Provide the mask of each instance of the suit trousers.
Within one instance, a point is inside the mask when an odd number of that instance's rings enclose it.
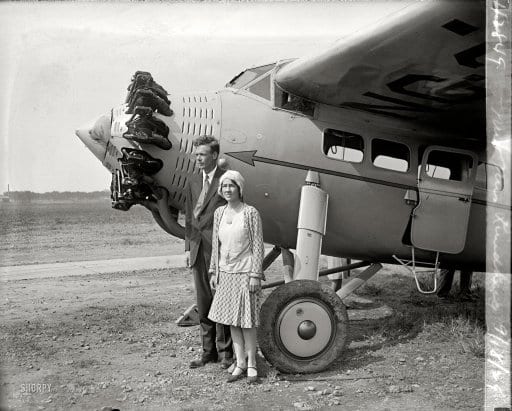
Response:
[[[440,277],[440,283],[438,287],[437,296],[447,296],[451,289],[454,277],[455,271],[453,268],[448,270],[442,270]],[[470,293],[471,286],[472,280],[472,271],[464,270],[460,270],[459,287],[459,293],[464,294]]]
[[[216,323],[207,318],[213,299],[213,293],[209,283],[209,274],[208,276],[209,260],[207,263],[202,243],[199,248],[195,264],[191,267],[194,278],[196,293],[196,298],[198,310],[202,343],[202,358],[207,357],[225,359],[223,358],[231,359],[233,356],[232,342],[230,332],[230,327],[226,325]]]

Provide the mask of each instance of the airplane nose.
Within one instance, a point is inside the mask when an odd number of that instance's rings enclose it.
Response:
[[[91,152],[101,161],[103,161],[105,157],[107,144],[110,138],[111,116],[109,115],[102,115],[95,122],[90,122],[76,130],[75,133]]]

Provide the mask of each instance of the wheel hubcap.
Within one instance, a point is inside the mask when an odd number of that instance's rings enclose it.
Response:
[[[308,340],[314,337],[316,333],[316,324],[309,320],[305,320],[307,321],[304,321],[299,324],[297,332],[300,337],[305,340]]]
[[[296,300],[285,306],[280,315],[277,322],[277,328],[279,335],[279,342],[285,352],[294,357],[302,359],[309,359],[321,353],[328,348],[334,337],[335,324],[334,319],[329,309],[323,302],[309,299]]]

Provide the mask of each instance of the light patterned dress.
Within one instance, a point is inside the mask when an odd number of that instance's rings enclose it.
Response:
[[[230,223],[223,217],[226,206],[220,207],[215,211],[212,241],[212,255],[210,271],[217,273],[217,286],[208,318],[218,323],[246,328],[251,328],[259,326],[259,313],[261,305],[261,291],[249,293],[249,283],[251,277],[263,278],[262,265],[264,251],[261,221],[258,211],[254,207],[244,204],[242,211],[235,215]]]

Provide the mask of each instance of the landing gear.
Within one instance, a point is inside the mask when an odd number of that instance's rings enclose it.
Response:
[[[308,171],[302,191],[299,211],[296,253],[292,280],[282,285],[271,293],[263,304],[260,314],[260,326],[258,330],[258,338],[260,349],[268,361],[281,371],[292,373],[306,373],[319,372],[330,366],[342,353],[348,341],[348,317],[342,300],[379,271],[382,266],[376,262],[372,264],[365,262],[349,265],[344,268],[357,268],[370,265],[364,271],[356,275],[336,292],[329,284],[319,282],[318,264],[320,255],[323,235],[325,235],[328,201],[328,194],[320,188],[319,173]],[[344,271],[343,266],[324,271],[323,275]],[[267,286],[275,286],[276,282]]]
[[[266,359],[281,371],[291,373],[309,373],[322,371],[334,362],[342,353],[347,343],[348,329],[348,318],[345,307],[340,299],[329,285],[312,280],[296,280],[283,285],[272,292],[263,304],[260,314],[260,326],[258,330],[258,339],[260,348]]]

